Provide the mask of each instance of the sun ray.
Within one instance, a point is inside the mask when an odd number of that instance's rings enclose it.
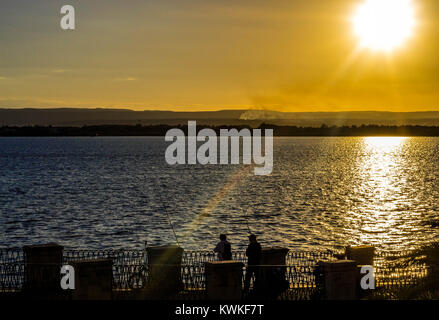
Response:
[[[235,171],[228,179],[226,182],[209,201],[207,205],[195,217],[193,221],[192,221],[185,227],[186,231],[183,233],[182,238],[186,238],[189,234],[193,232],[194,228],[198,225],[211,214],[221,201],[241,182],[249,175],[251,171],[253,166],[243,166]]]

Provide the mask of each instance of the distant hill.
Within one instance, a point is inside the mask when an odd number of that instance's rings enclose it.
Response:
[[[339,112],[283,112],[254,110],[250,110],[241,114],[240,119],[252,121],[261,120],[267,123],[279,125],[300,126],[313,127],[325,124],[329,126],[360,125],[384,125],[388,126],[399,125],[413,125],[434,126],[439,125],[439,112],[435,111],[427,112],[381,112],[377,111]]]
[[[31,126],[35,125],[46,126],[120,125],[153,125],[166,124],[171,125],[186,124],[188,120],[196,120],[199,124],[210,125],[244,125],[257,126],[264,122],[268,124],[292,126],[318,127],[324,124],[330,126],[371,125],[412,125],[439,126],[439,112],[379,112],[375,111],[355,112],[282,112],[258,110],[227,110],[208,112],[183,112],[161,111],[136,111],[124,109],[86,109],[74,108],[40,109],[25,108],[27,109],[0,109],[0,126]]]
[[[25,109],[0,109],[0,125],[5,126],[17,125],[18,126],[37,125],[46,126],[50,125],[57,126],[109,125],[128,125],[141,124],[145,125],[158,124],[183,124],[190,120],[197,120],[207,124],[215,125],[218,122],[239,122],[240,115],[245,111],[241,110],[229,110],[209,112],[183,112],[161,111],[136,111],[124,109],[89,109],[69,108],[47,109],[35,109],[27,108]]]

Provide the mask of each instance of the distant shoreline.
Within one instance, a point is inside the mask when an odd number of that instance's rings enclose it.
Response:
[[[174,126],[168,125],[150,125],[146,126],[138,125],[99,125],[97,126],[67,127],[53,126],[6,126],[0,127],[0,137],[76,137],[117,136],[164,136],[169,129],[175,128],[179,128],[187,134],[187,125]],[[350,126],[329,126],[323,125],[319,127],[282,126],[265,124],[262,124],[256,128],[263,129],[273,129],[274,136],[279,137],[344,137],[385,136],[403,136],[426,137],[439,137],[439,126],[422,126],[416,125],[394,126],[372,125]],[[246,128],[251,129],[255,129],[250,126],[228,126],[230,125],[217,126],[197,125],[198,129],[209,128],[214,130],[219,134],[220,129],[230,129],[235,128],[239,130]]]
[[[0,126],[43,126],[66,127],[101,126],[133,126],[137,125],[150,126],[170,125],[168,126],[186,125],[188,121],[197,121],[197,125],[216,126],[247,126],[256,127],[264,123],[278,126],[319,127],[323,125],[332,126],[372,125],[391,126],[439,126],[439,111],[398,112],[378,111],[354,111],[332,112],[284,112],[265,110],[229,110],[182,112],[152,110],[148,111],[137,111],[125,109],[92,109],[70,108],[38,109],[8,109],[0,108]]]

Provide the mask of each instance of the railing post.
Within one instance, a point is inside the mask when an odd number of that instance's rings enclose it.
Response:
[[[346,247],[346,259],[356,261],[359,266],[365,265],[369,265],[374,266],[375,247],[367,245],[362,245],[360,246],[350,246]]]
[[[23,246],[25,266],[25,275],[23,289],[24,293],[30,295],[35,298],[45,299],[46,298],[53,298],[63,292],[60,285],[61,276],[60,272],[63,258],[63,246],[53,243],[48,243],[50,244]]]
[[[108,300],[112,299],[112,259],[92,259],[90,260],[86,260],[72,261],[72,266],[74,267],[75,281],[75,288],[72,293],[72,298],[76,300]]]
[[[357,292],[358,280],[357,265],[355,261],[347,260],[337,260],[339,261],[323,262],[319,262],[319,266],[323,274],[325,297],[328,300],[354,300],[358,298]]]
[[[289,250],[290,249],[279,247],[272,247],[268,248],[264,248],[262,249],[261,262],[262,265],[275,265],[279,266],[280,265],[285,266],[286,264],[286,256]]]
[[[362,290],[360,283],[362,278],[361,269],[364,266],[374,266],[375,247],[368,245],[362,245],[360,246],[346,246],[346,258],[349,260],[354,260],[357,264],[357,284],[358,296],[364,297],[371,291],[367,290]]]
[[[260,267],[258,279],[255,285],[256,289],[261,292],[266,296],[275,297],[286,289],[289,284],[286,279],[286,256],[289,250],[289,249],[280,247],[262,248],[261,263],[262,267]]]
[[[181,268],[183,252],[183,248],[173,245],[167,246],[151,247],[147,249],[148,256],[149,274],[150,280],[149,285],[149,289],[159,298],[164,296],[168,297],[169,295],[176,294],[182,290],[183,286],[181,274]]]
[[[206,289],[207,299],[212,300],[239,300],[242,296],[242,280],[244,264],[242,262],[232,261],[217,261],[213,262],[206,262],[205,267]]]

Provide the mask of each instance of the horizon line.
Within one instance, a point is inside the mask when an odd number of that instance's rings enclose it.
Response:
[[[266,112],[287,113],[355,113],[370,113],[374,112],[377,113],[426,113],[439,112],[439,107],[435,110],[406,111],[385,111],[369,109],[361,110],[354,110],[332,111],[281,111],[274,109],[228,109],[206,110],[198,110],[196,111],[192,110],[184,111],[176,110],[154,109],[147,109],[139,110],[127,108],[118,108],[96,107],[20,107],[16,108],[6,107],[0,107],[0,110],[16,111],[25,110],[93,110],[123,111],[140,112],[161,112],[184,113],[201,113],[212,112],[210,113],[229,111],[234,112],[243,111],[241,112],[254,111]]]

